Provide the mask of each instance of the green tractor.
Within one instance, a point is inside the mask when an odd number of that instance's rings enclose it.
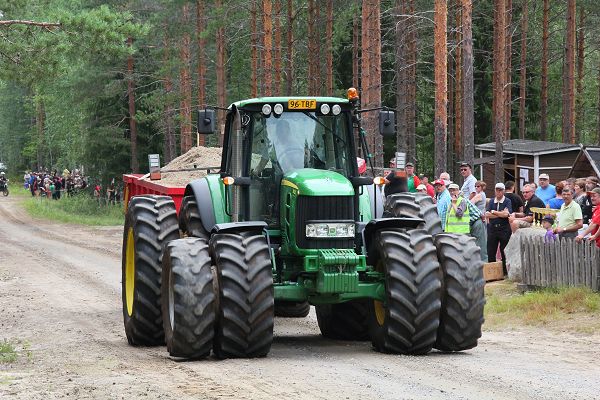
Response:
[[[375,350],[386,353],[424,354],[435,348],[445,351],[459,351],[475,347],[481,334],[484,302],[482,265],[478,248],[469,236],[443,233],[437,211],[429,196],[403,192],[385,197],[372,177],[359,176],[354,133],[357,128],[364,154],[369,154],[360,121],[358,95],[349,100],[330,97],[272,97],[240,101],[228,107],[220,172],[188,183],[178,215],[172,199],[166,196],[136,196],[130,201],[126,217],[123,245],[123,311],[127,338],[131,345],[159,345],[166,342],[170,356],[193,359],[202,358],[212,353],[218,358],[249,358],[266,356],[272,347],[274,316],[303,317],[315,306],[318,325],[324,338],[344,340],[370,340]],[[198,130],[202,135],[215,132],[214,110],[200,110]],[[392,111],[380,111],[380,134],[394,134],[394,116]]]

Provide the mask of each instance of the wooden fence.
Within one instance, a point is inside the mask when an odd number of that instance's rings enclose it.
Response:
[[[600,249],[592,242],[577,243],[571,239],[560,239],[553,243],[544,243],[544,237],[530,237],[521,239],[521,260],[523,284],[531,286],[548,287],[571,286],[584,286],[596,291],[600,291]]]

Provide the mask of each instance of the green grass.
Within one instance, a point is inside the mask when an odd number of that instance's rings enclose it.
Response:
[[[108,205],[100,204],[87,194],[81,194],[71,197],[64,196],[59,200],[55,200],[30,196],[25,202],[24,206],[28,213],[35,217],[48,219],[66,223],[71,223],[95,226],[102,226],[123,225],[124,219],[123,207],[120,205]]]
[[[597,332],[600,327],[600,294],[585,288],[566,288],[548,289],[520,294],[513,283],[501,283],[486,286],[486,300],[485,315],[487,327],[544,326],[557,328],[563,330],[592,333]]]
[[[10,342],[5,339],[0,343],[0,364],[7,363],[11,363],[17,361],[17,352],[14,345]]]

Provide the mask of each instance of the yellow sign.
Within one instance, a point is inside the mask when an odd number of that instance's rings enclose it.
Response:
[[[294,100],[288,100],[288,109],[310,110],[316,109],[316,100],[300,99],[296,99]]]

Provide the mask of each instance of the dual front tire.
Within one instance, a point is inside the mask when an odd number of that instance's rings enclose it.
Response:
[[[264,235],[248,232],[212,235],[210,242],[199,238],[187,238],[176,240],[168,244],[163,263],[163,284],[162,289],[163,299],[163,317],[167,347],[171,356],[191,359],[204,358],[212,351],[217,358],[250,358],[266,356],[270,350],[273,334],[273,291],[269,250]]]

